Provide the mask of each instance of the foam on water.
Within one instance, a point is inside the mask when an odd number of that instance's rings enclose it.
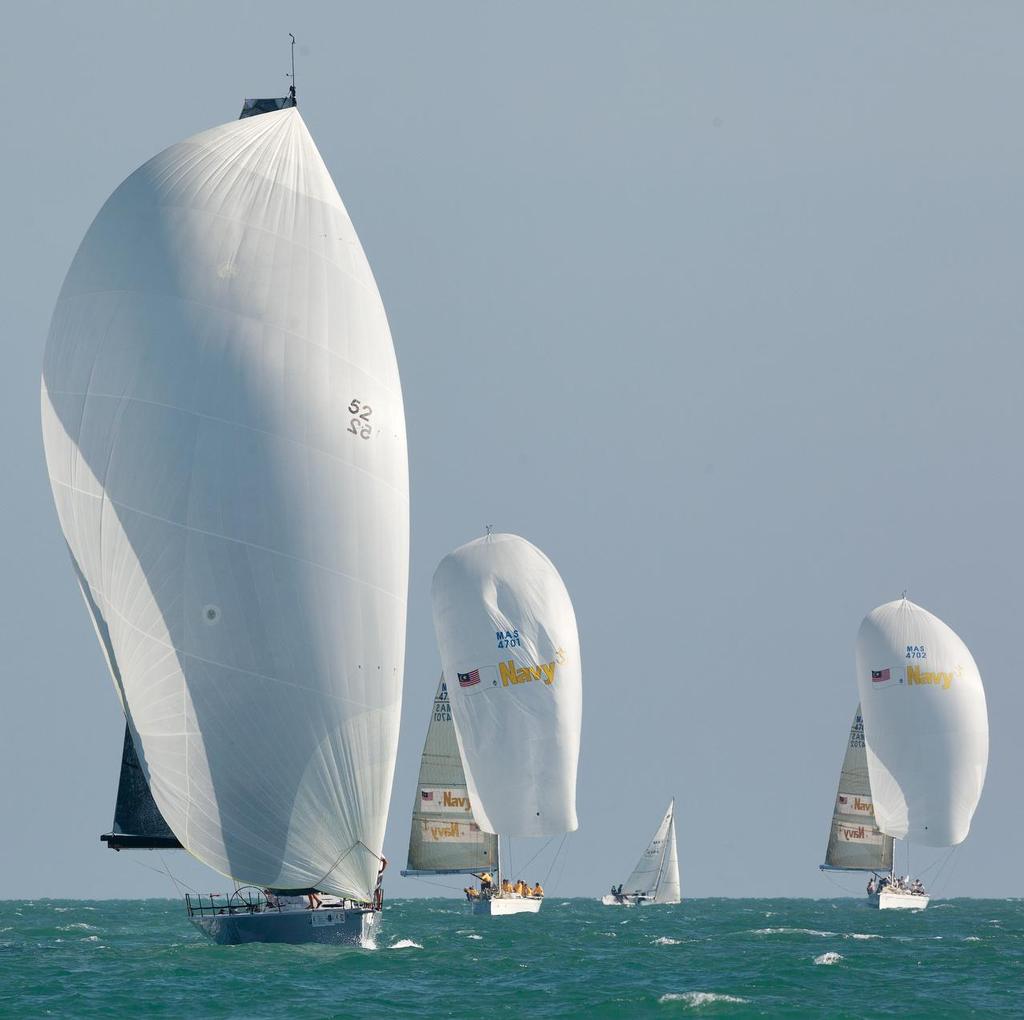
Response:
[[[815,965],[833,965],[838,963],[845,958],[837,952],[830,951],[816,957],[813,961]]]
[[[400,939],[389,947],[391,949],[401,949],[410,948],[423,949],[422,945],[410,939]]]
[[[669,937],[662,936],[652,941],[652,945],[677,945],[681,944],[680,941]]]
[[[748,1003],[749,999],[722,993],[718,993],[698,991],[693,991],[682,993],[665,993],[658,999],[659,1003],[666,1003],[681,1002],[692,1008],[698,1008],[716,1003],[724,1003],[741,1004]]]

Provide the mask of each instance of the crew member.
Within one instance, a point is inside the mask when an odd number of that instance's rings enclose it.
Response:
[[[544,897],[544,891],[539,881],[538,881],[532,891],[532,895],[535,897]]]

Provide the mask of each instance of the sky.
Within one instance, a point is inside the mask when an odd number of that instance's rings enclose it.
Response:
[[[168,144],[237,116],[243,97],[284,93],[289,31],[296,33],[300,108],[358,230],[388,312],[404,387],[411,467],[412,551],[402,731],[385,855],[403,865],[420,751],[440,666],[431,621],[429,581],[439,558],[491,525],[526,536],[551,556],[575,601],[584,665],[584,715],[578,796],[579,825],[553,874],[558,895],[597,895],[627,875],[675,795],[683,896],[828,896],[861,891],[861,880],[819,874],[840,765],[857,696],[852,648],[861,617],[903,592],[948,622],[970,646],[985,681],[992,735],[988,779],[968,839],[953,856],[913,849],[914,870],[943,867],[938,895],[1024,896],[1024,815],[1018,810],[1024,689],[1016,672],[1020,592],[1022,305],[1024,134],[1020,129],[1022,7],[1008,3],[326,3],[24,3],[4,15],[0,284],[6,331],[0,402],[6,481],[0,501],[0,619],[5,657],[0,748],[0,898],[175,895],[164,869],[205,892],[229,883],[180,854],[112,854],[97,839],[111,823],[124,720],[69,565],[46,478],[39,423],[39,370],[53,304],[76,247],[107,195],[136,167]],[[391,874],[388,895],[437,895],[441,889]]]

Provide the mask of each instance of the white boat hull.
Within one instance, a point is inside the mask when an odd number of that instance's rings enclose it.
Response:
[[[515,896],[500,896],[473,902],[473,913],[482,915],[499,916],[526,913],[538,914],[544,898],[526,898]]]
[[[874,908],[883,909],[924,910],[930,902],[930,897],[925,895],[885,891],[868,896],[868,905]]]
[[[324,907],[316,910],[264,910],[252,913],[212,913],[196,914],[190,918],[193,924],[216,943],[222,945],[253,943],[320,944],[366,946],[371,943],[379,924],[380,912],[367,909],[351,909]]]

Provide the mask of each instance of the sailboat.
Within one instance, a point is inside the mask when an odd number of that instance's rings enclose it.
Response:
[[[680,904],[681,896],[673,798],[653,837],[627,880],[602,897],[602,903],[607,906],[637,906],[643,904]]]
[[[474,821],[484,833],[510,837],[555,836],[578,828],[575,800],[582,711],[582,677],[578,632],[572,604],[561,576],[544,553],[518,535],[490,533],[449,553],[438,566],[432,582],[433,618],[445,677],[449,678],[452,715]],[[511,892],[501,886],[501,861],[497,861],[497,881],[487,886],[473,909],[479,914],[502,915],[539,911],[542,899]]]
[[[863,717],[865,750],[872,808],[879,832],[887,836],[933,847],[953,847],[965,840],[984,785],[988,756],[988,722],[985,695],[978,667],[962,639],[940,619],[904,597],[876,608],[862,622],[856,643],[856,667]],[[869,905],[883,909],[922,909],[928,902],[927,896],[909,891],[906,883],[884,878],[869,898]]]
[[[469,794],[453,722],[447,683],[442,675],[436,692],[421,759],[416,796],[413,806],[407,869],[400,872],[404,876],[470,874],[478,876],[498,871],[498,840],[496,835],[483,832],[473,818]]]
[[[819,868],[824,871],[861,872],[872,873],[878,878],[893,871],[893,837],[878,830],[871,794],[862,713],[858,705],[850,728],[845,755],[842,764],[824,863]],[[928,900],[918,895],[911,902],[918,910],[927,905]],[[894,893],[883,894],[887,909]]]
[[[113,849],[178,846],[235,883],[229,896],[187,898],[192,923],[217,942],[363,942],[380,918],[383,839],[397,750],[402,689],[408,570],[408,465],[402,394],[387,320],[370,268],[343,204],[296,105],[293,85],[288,98],[246,101],[241,118],[173,144],[129,176],[106,201],[78,249],[56,304],[45,353],[41,399],[45,454],[57,512],[79,585],[127,721],[114,827],[103,838]]]

